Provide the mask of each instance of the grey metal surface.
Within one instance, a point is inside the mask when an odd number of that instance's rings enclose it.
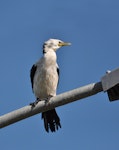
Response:
[[[2,116],[0,116],[0,128],[2,128],[9,125],[34,115],[51,109],[55,107],[56,107],[70,103],[74,101],[79,100],[86,97],[96,94],[99,92],[103,91],[102,87],[102,83],[100,82],[96,83],[93,83],[76,89],[66,92],[62,94],[60,94],[50,99],[49,102],[41,101],[33,108],[29,105],[19,109],[11,112]]]
[[[102,81],[103,92],[104,91],[106,91],[113,87],[119,83],[119,68],[118,68],[110,72],[109,70],[106,75],[102,77],[101,81]]]

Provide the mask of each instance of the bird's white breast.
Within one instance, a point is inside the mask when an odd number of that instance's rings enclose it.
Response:
[[[34,81],[33,90],[35,94],[36,97],[40,99],[46,98],[50,96],[55,96],[56,94],[57,85],[58,81],[57,67],[56,58],[56,53],[54,56],[54,52],[53,54],[47,55],[40,60],[37,64],[37,69],[34,77]]]

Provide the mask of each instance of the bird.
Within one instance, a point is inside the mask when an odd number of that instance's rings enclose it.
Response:
[[[30,71],[30,76],[32,89],[34,94],[36,98],[36,101],[30,104],[33,107],[35,107],[39,101],[43,100],[47,101],[52,97],[56,96],[56,93],[59,80],[59,67],[57,63],[57,58],[56,51],[63,46],[67,46],[72,44],[71,43],[65,42],[61,41],[63,40],[55,39],[48,39],[43,45],[43,56],[34,64],[33,65]],[[47,133],[48,131],[54,132],[60,128],[61,128],[60,118],[59,117],[55,109],[54,107],[54,109],[46,111],[47,112],[42,112],[42,114],[41,116],[44,121],[44,127]]]

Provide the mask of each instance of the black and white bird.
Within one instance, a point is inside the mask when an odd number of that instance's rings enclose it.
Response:
[[[43,48],[43,57],[37,62],[32,66],[30,74],[31,82],[33,91],[35,95],[36,99],[37,100],[33,103],[31,104],[34,108],[38,101],[40,101],[46,99],[50,99],[51,97],[56,96],[56,92],[59,78],[59,68],[57,62],[56,50],[63,46],[71,45],[70,44],[57,39],[50,39],[44,43]],[[52,131],[50,132],[55,132],[60,127],[61,129],[60,119],[58,115],[57,114],[55,109],[53,109],[42,113],[42,119],[44,119],[44,126],[46,131],[49,132],[50,129]]]

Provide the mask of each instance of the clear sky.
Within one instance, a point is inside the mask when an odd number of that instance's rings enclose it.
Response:
[[[57,52],[58,58],[58,62],[60,69],[60,81],[57,93],[62,93],[87,84],[100,81],[101,78],[107,70],[112,70],[119,67],[119,0],[113,0],[53,0],[0,0],[0,69],[1,67],[0,76],[0,115],[4,114],[27,105],[31,102],[35,100],[35,98],[32,92],[29,74],[31,66],[42,56],[42,43],[50,38],[57,38],[72,43],[71,46],[62,48]],[[46,133],[44,129],[40,114],[16,123],[0,130],[0,149],[9,150],[40,150],[38,149],[47,150],[70,150],[74,149],[79,150],[119,150],[119,101],[117,101],[110,103],[108,99],[107,94],[102,92],[98,94],[76,102],[57,108],[57,111],[61,119],[62,128],[55,133]]]

